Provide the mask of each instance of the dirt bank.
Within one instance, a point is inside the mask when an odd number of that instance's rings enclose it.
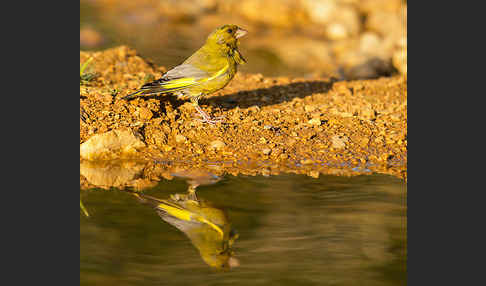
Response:
[[[131,140],[140,140],[132,151],[126,152],[119,148],[114,155],[99,155],[98,159],[131,158],[147,159],[130,178],[148,182],[171,176],[172,170],[207,170],[215,174],[272,174],[289,172],[306,174],[316,177],[319,173],[349,175],[375,172],[386,173],[406,178],[407,148],[407,81],[401,76],[371,80],[349,81],[336,82],[328,78],[267,78],[257,74],[238,74],[226,88],[201,101],[202,108],[214,116],[224,116],[226,122],[213,125],[204,124],[194,120],[195,111],[189,102],[176,100],[173,96],[151,96],[128,101],[120,99],[147,81],[160,77],[167,68],[156,66],[138,56],[136,52],[125,46],[98,52],[80,52],[80,62],[84,63],[89,57],[93,57],[87,72],[94,74],[94,78],[80,85],[80,145],[109,131],[128,132],[134,136]],[[100,166],[90,162],[90,170],[106,170],[106,162]],[[104,149],[101,136],[93,148]],[[82,178],[81,185],[89,186],[90,182]],[[98,152],[90,159],[96,159]],[[81,164],[85,162],[83,154]]]

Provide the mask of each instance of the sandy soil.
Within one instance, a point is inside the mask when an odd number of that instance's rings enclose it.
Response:
[[[166,71],[166,67],[158,67],[138,55],[136,51],[123,46],[99,52],[80,52],[80,62],[84,63],[90,56],[94,58],[86,72],[96,73],[95,78],[80,85],[80,145],[96,135],[113,130],[129,130],[146,145],[125,156],[123,152],[118,154],[121,159],[136,158],[144,160],[130,164],[120,161],[104,162],[88,162],[81,156],[81,167],[85,169],[85,176],[81,175],[81,186],[88,187],[95,185],[86,175],[98,172],[98,176],[105,177],[120,169],[137,167],[116,186],[130,185],[141,187],[150,185],[162,178],[172,178],[173,174],[181,174],[185,176],[199,176],[207,171],[217,175],[229,174],[270,175],[282,173],[301,173],[316,177],[322,174],[354,175],[375,172],[390,174],[406,179],[407,168],[407,83],[404,77],[399,76],[374,80],[338,81],[327,78],[267,78],[257,74],[238,74],[226,88],[201,101],[201,107],[214,116],[224,116],[226,122],[213,125],[204,124],[196,120],[195,111],[189,102],[177,100],[174,96],[147,96],[128,101],[120,99],[146,82],[158,78]]]

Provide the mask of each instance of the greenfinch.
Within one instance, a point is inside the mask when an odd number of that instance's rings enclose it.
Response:
[[[216,269],[225,271],[240,264],[234,256],[234,252],[231,248],[238,236],[232,227],[224,211],[213,206],[209,202],[196,198],[191,190],[188,194],[179,194],[171,195],[170,200],[164,200],[143,194],[133,193],[140,201],[153,207],[161,218],[168,223],[183,232],[189,238],[191,242],[199,251],[200,255],[206,264]]]
[[[204,111],[200,107],[198,103],[199,99],[223,88],[232,80],[237,71],[237,65],[246,63],[246,61],[238,50],[239,39],[247,33],[247,31],[235,25],[225,25],[218,28],[211,33],[203,46],[181,64],[167,71],[160,79],[144,84],[139,90],[124,97],[124,99],[130,99],[140,95],[165,94],[174,94],[180,99],[189,99],[202,118],[201,121],[212,124],[222,121],[217,118],[212,118]]]

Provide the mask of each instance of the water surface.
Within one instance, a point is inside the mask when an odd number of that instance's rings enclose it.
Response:
[[[80,211],[80,285],[406,285],[406,234],[406,185],[403,180],[384,175],[368,175],[352,177],[321,176],[317,179],[301,175],[280,175],[267,177],[228,176],[213,184],[197,187],[197,199],[209,202],[216,208],[225,212],[229,223],[239,236],[233,244],[232,249],[239,265],[227,271],[221,271],[207,264],[196,247],[182,231],[162,220],[153,208],[143,203],[132,194],[115,189],[107,190],[95,189],[81,192],[81,199],[89,214],[89,219]],[[189,184],[182,179],[160,182],[157,186],[141,193],[161,199],[168,199],[170,194],[185,194]]]

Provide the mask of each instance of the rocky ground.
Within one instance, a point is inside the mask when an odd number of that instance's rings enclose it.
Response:
[[[204,124],[196,120],[195,111],[189,102],[177,100],[174,96],[149,96],[128,101],[120,99],[146,82],[159,77],[166,71],[166,67],[158,67],[137,55],[136,51],[123,46],[99,52],[80,52],[80,64],[93,57],[85,73],[85,79],[80,86],[80,155],[81,187],[113,187],[130,186],[142,188],[152,185],[162,178],[177,176],[211,180],[212,176],[225,174],[270,175],[282,173],[300,173],[315,177],[324,174],[355,175],[376,172],[390,174],[406,179],[407,173],[407,80],[403,75],[373,80],[340,81],[330,78],[268,78],[258,74],[238,74],[226,88],[201,101],[201,107],[214,116],[224,116],[224,122],[213,125]]]

